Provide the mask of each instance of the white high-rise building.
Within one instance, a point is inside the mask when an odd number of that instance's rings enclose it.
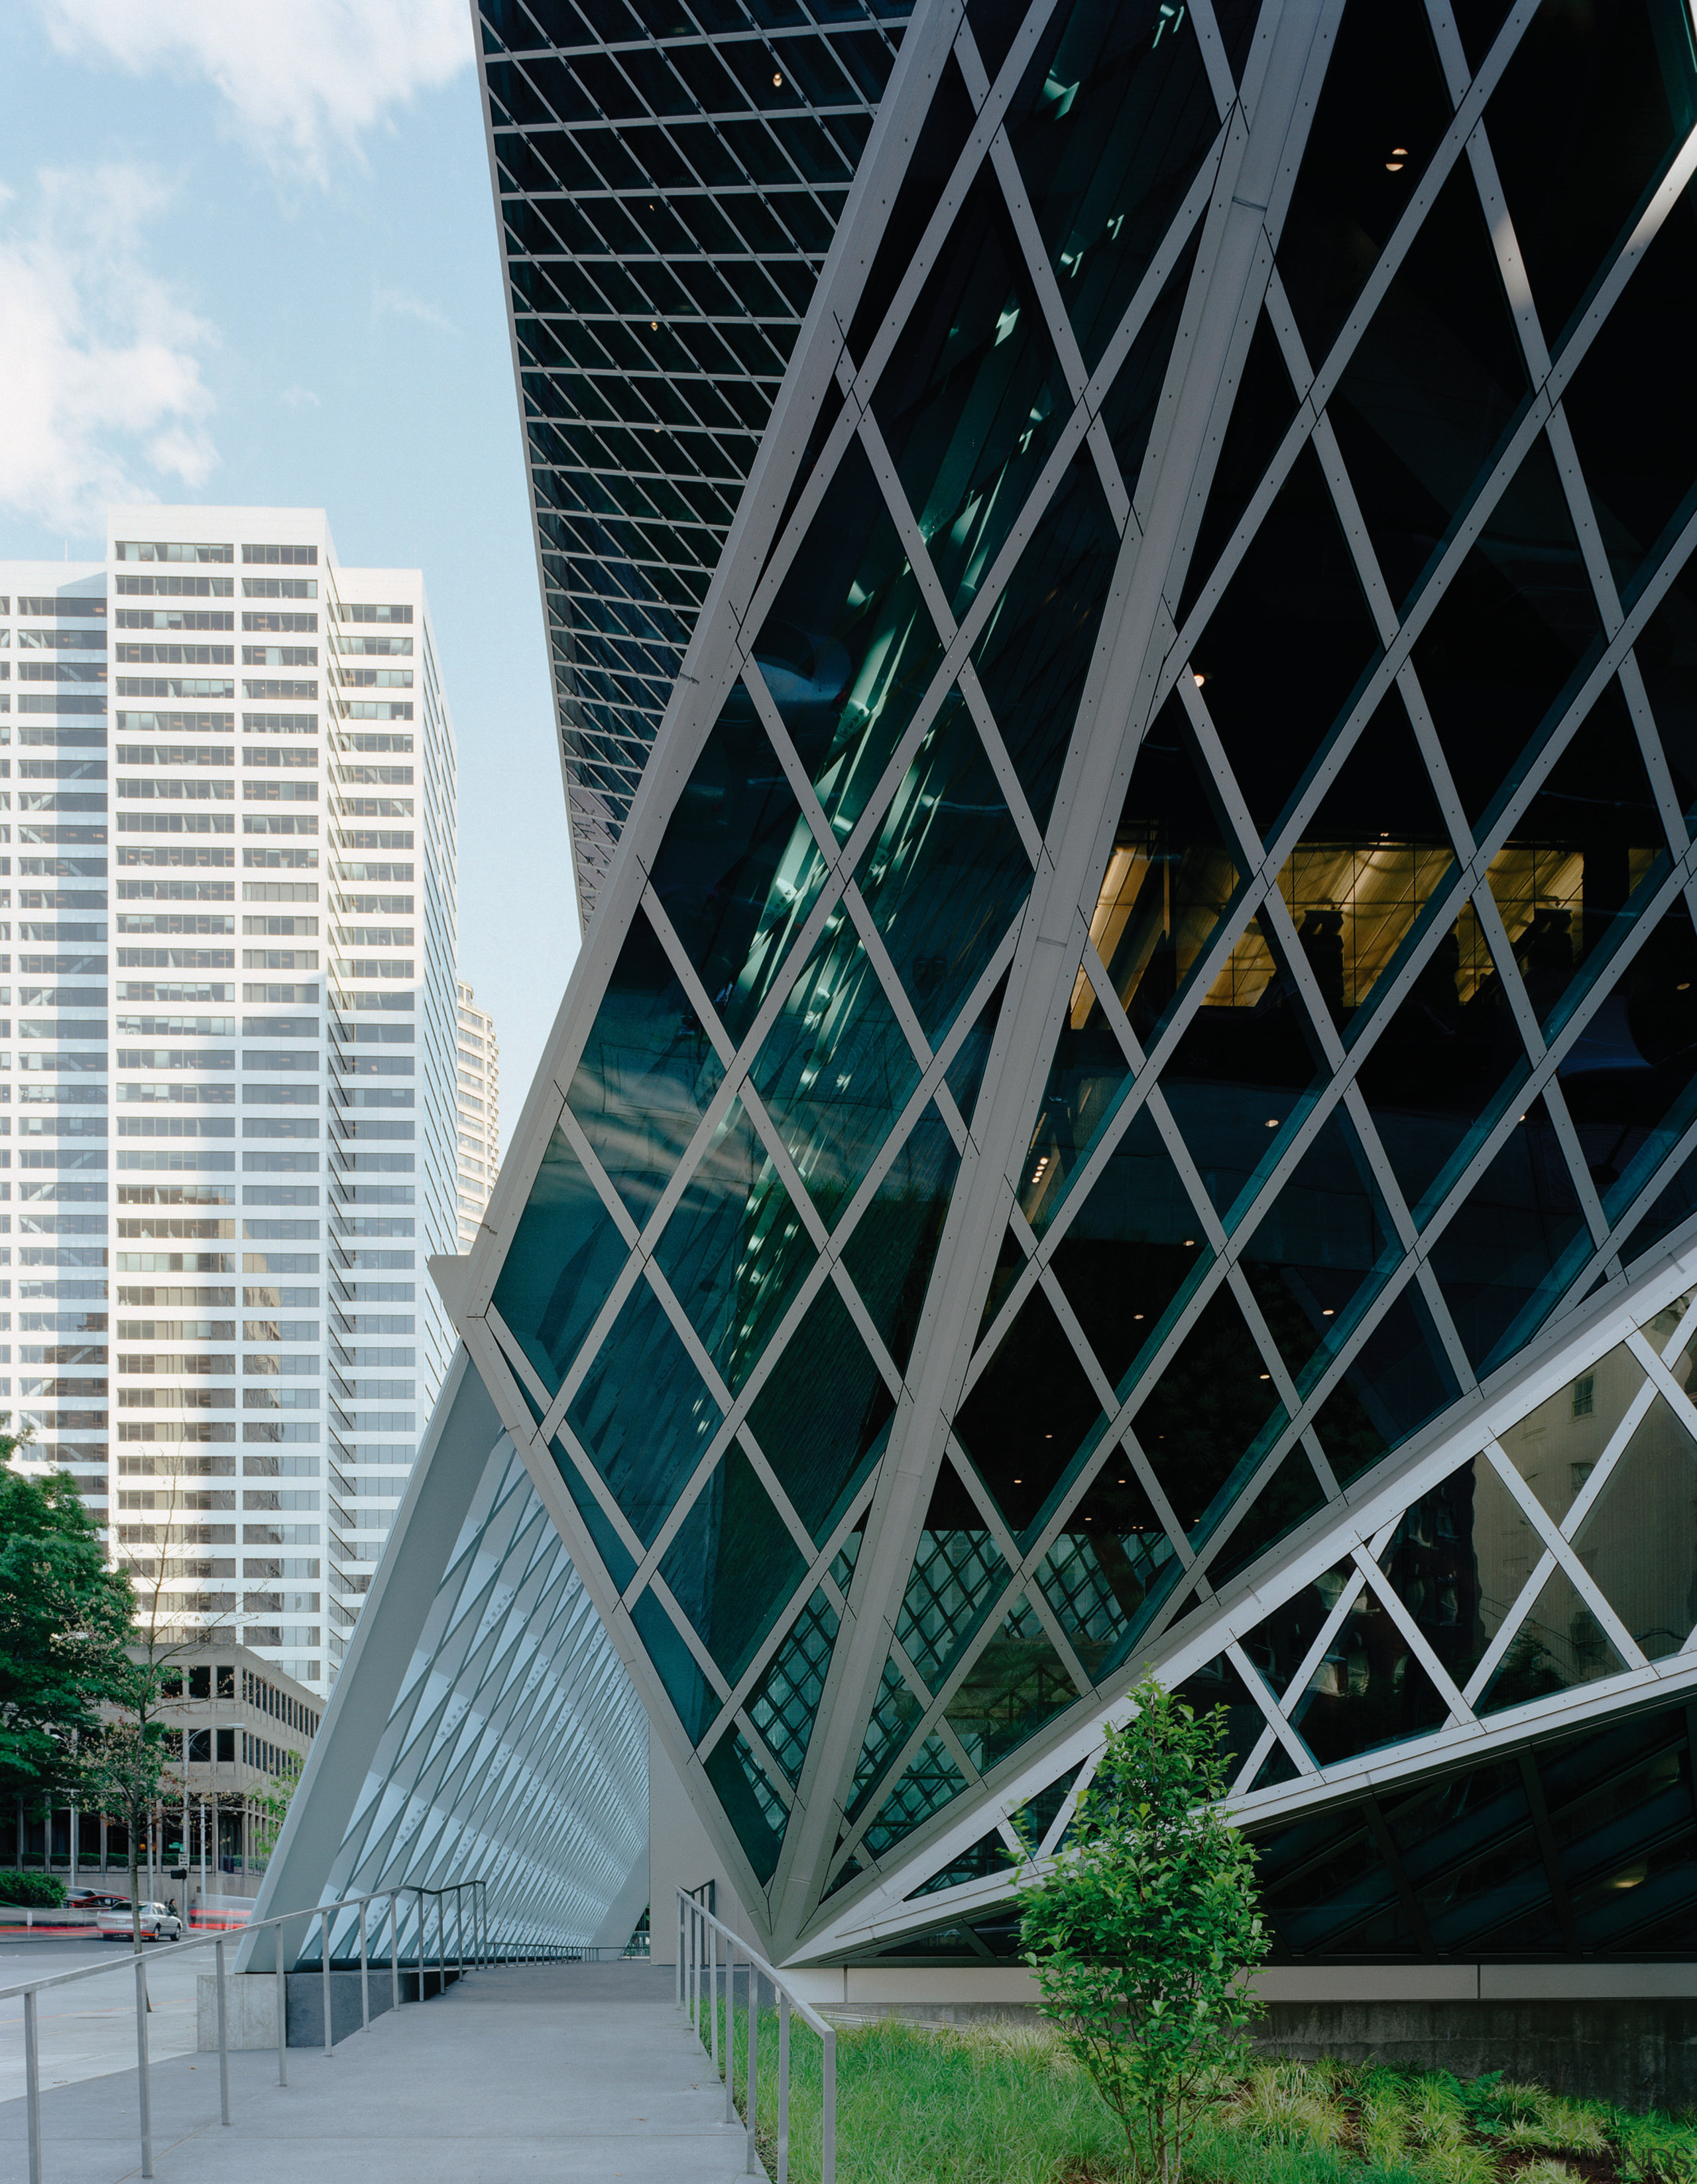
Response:
[[[174,1623],[225,1629],[311,1689],[328,1689],[386,1535],[453,1342],[424,1262],[455,1246],[455,749],[419,571],[343,568],[320,510],[114,507],[106,563],[0,563],[0,760],[9,838],[0,850],[0,1407],[35,1433],[29,1460],[70,1469],[120,1557],[164,1586]]]
[[[492,1016],[476,1006],[473,987],[461,981],[457,989],[458,1224],[460,1251],[470,1251],[497,1175],[499,1160],[499,1071],[498,1043]]]

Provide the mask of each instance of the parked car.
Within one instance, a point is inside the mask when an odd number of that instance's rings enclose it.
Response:
[[[176,1914],[168,1903],[142,1902],[138,1909],[142,1940],[173,1942],[182,1938],[183,1926]],[[134,1924],[128,1903],[99,1911],[97,1924],[102,1938],[120,1941],[132,1939]]]
[[[83,1911],[97,1911],[120,1907],[127,1915],[129,1906],[129,1898],[117,1894],[81,1886],[67,1890],[64,1908]]]

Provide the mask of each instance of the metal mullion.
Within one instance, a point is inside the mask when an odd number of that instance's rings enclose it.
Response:
[[[784,1807],[787,1814],[793,1810],[796,1799],[794,1791],[785,1772],[746,1712],[739,1711],[731,1718],[734,1725],[743,1737],[766,1778],[769,1787]],[[698,1754],[708,1748],[704,1741],[696,1748]]]
[[[1542,1096],[1555,1135],[1564,1154],[1576,1193],[1595,1246],[1604,1245],[1611,1232],[1598,1190],[1589,1169],[1557,1072],[1547,1082]]]
[[[945,1042],[900,1111],[877,1155],[831,1232],[831,1250],[837,1259],[866,1209],[876,1200],[884,1180],[906,1146],[908,1139],[945,1082],[944,1073],[949,1063],[943,1058],[949,1042]],[[964,1010],[956,1024],[971,1028],[971,1020]]]
[[[1114,1386],[1101,1366],[1056,1275],[1046,1266],[1038,1268],[1038,1284],[1060,1323],[1075,1353],[1075,1357],[1104,1412],[1111,1416],[1120,1400]]]
[[[1013,1581],[1017,1581],[1022,1561],[1012,1529],[952,1427],[947,1434],[945,1462],[951,1462],[970,1500],[978,1511],[1002,1561],[1006,1564]]]
[[[1000,187],[1071,403],[1076,407],[1082,403],[1089,376],[1032,208],[1029,196],[1004,125],[999,128],[990,147],[989,159]]]
[[[1355,1076],[1347,1078],[1332,1113],[1340,1109],[1352,1124],[1385,1209],[1397,1244],[1405,1254],[1414,1250],[1418,1241],[1418,1232],[1399,1180],[1374,1128],[1370,1111]]]
[[[1582,1954],[1578,1931],[1534,1753],[1531,1747],[1522,1747],[1516,1758],[1533,1826],[1566,1953],[1575,1958]]]
[[[845,399],[810,475],[804,479],[784,529],[772,539],[759,581],[741,621],[742,642],[750,647],[762,628],[808,530],[837,474],[848,443],[856,435],[860,406],[851,394]]]
[[[1630,1334],[1622,1346],[1628,1349],[1644,1372],[1644,1380],[1558,1527],[1563,1539],[1571,1541],[1580,1529],[1625,1454],[1626,1449],[1659,1395],[1666,1396],[1671,1377],[1646,1367],[1646,1354],[1653,1356],[1653,1346]],[[1688,1429],[1697,1434],[1697,1412],[1679,1390]]]
[[[861,413],[859,426],[860,441],[899,539],[924,604],[946,656],[959,636],[959,628],[922,531],[908,502],[899,472],[873,410],[869,404]]]
[[[1134,1471],[1186,1572],[1193,1566],[1196,1557],[1148,1461],[1132,1436],[1116,1437],[1106,1433],[1073,1481],[1072,1488],[1037,1536],[1021,1566],[1027,1581],[1035,1582],[1041,1568],[1081,1504],[1110,1461],[1125,1460]]]
[[[564,1137],[586,1173],[627,1251],[634,1251],[639,1247],[640,1234],[637,1225],[603,1167],[589,1139],[567,1101],[555,1127]]]
[[[1010,1329],[1014,1321],[1040,1281],[1044,1268],[1034,1254],[1028,1254],[1025,1266],[1021,1267],[989,1327],[972,1338],[972,1346],[963,1382],[960,1401],[965,1401]]]
[[[1276,880],[1269,888],[1258,916],[1264,928],[1272,926],[1287,959],[1279,969],[1300,997],[1309,1019],[1311,1034],[1322,1056],[1327,1074],[1333,1074],[1345,1064],[1345,1049],[1321,992],[1317,977],[1302,944],[1290,910]]]
[[[841,861],[843,844],[830,824],[812,780],[796,753],[780,711],[752,651],[746,656],[739,679],[751,701],[827,871],[832,870]]]
[[[554,1399],[492,1301],[482,1316],[492,1334],[502,1349],[515,1378],[518,1379],[544,1417],[551,1407]]]
[[[1548,376],[1551,360],[1527,270],[1488,139],[1483,116],[1466,140],[1466,158],[1532,384],[1538,386]]]
[[[808,1574],[790,1596],[774,1628],[737,1680],[715,1727],[721,1727],[726,1713],[745,1708],[751,1695],[791,1635],[796,1618],[816,1589],[837,1592],[829,1576],[830,1565],[840,1550],[840,1538],[833,1533],[832,1545],[823,1551],[810,1546]],[[839,1593],[830,1603],[840,1619],[846,1608]],[[854,1497],[860,1503],[865,1493]],[[745,1437],[752,1443],[752,1434]]]
[[[1262,839],[1227,757],[1188,655],[1175,686],[1182,705],[1208,766],[1228,824],[1238,838],[1239,870],[1246,875],[1260,873],[1267,855]]]
[[[537,1429],[545,1440],[557,1431],[577,1392],[634,1289],[640,1282],[645,1261],[639,1253],[630,1255],[609,1288],[606,1300],[587,1330],[572,1363]]]
[[[1389,1615],[1449,1708],[1449,1726],[1466,1726],[1474,1719],[1459,1687],[1423,1635],[1375,1556],[1359,1545],[1353,1551],[1354,1560],[1383,1610]]]
[[[1191,0],[1190,20],[1217,109],[1223,119],[1237,101],[1238,90],[1209,0]]]
[[[1271,1383],[1289,1421],[1294,1418],[1302,1406],[1293,1376],[1285,1365],[1241,1264],[1234,1260],[1228,1266],[1227,1282],[1263,1363],[1268,1369],[1265,1377]]]
[[[1431,1263],[1416,1252],[1413,1284],[1421,1293],[1463,1398],[1479,1385],[1477,1373],[1455,1328],[1450,1309]]]
[[[1617,679],[1633,722],[1633,730],[1672,855],[1677,859],[1683,855],[1691,844],[1681,801],[1675,789],[1665,752],[1635,655],[1633,651],[1621,662]]]
[[[1224,153],[1233,132],[1228,118],[1202,159],[1197,174],[1086,385],[1082,399],[1093,419],[1098,416],[1116,377],[1189,242],[1192,232],[1212,204]]]
[[[744,1109],[780,1179],[815,1251],[823,1256],[829,1245],[829,1234],[782,1139],[749,1078],[743,1081],[739,1093]]]
[[[665,1613],[722,1706],[727,1690],[723,1674],[676,1599],[665,1580],[656,1573],[648,1588],[649,1593]]]
[[[850,878],[845,887],[843,898],[852,924],[885,998],[909,1045],[921,1079],[934,1061],[934,1054],[895,966],[887,944],[854,879]]]
[[[1651,1382],[1694,1439],[1697,1439],[1697,1406],[1639,1329],[1627,1337],[1626,1345],[1646,1371]],[[1574,1513],[1570,1512],[1569,1524],[1576,1524]],[[1591,1482],[1588,1480],[1586,1492],[1589,1491]]]
[[[1370,1836],[1391,1880],[1422,1955],[1430,1960],[1438,1957],[1423,1909],[1405,1871],[1403,1862],[1375,1795],[1369,1790],[1360,1801],[1360,1808]],[[1350,1923],[1359,1925],[1360,1919]]]
[[[1624,616],[1621,599],[1608,561],[1582,463],[1563,410],[1559,402],[1552,409],[1545,432],[1555,461],[1570,517],[1572,522],[1605,638],[1616,636]]]
[[[1270,1725],[1265,1728],[1254,1744],[1227,1789],[1227,1800],[1249,1794],[1251,1786],[1269,1757],[1275,1744],[1280,1742],[1273,1728]]]
[[[1604,1628],[1627,1670],[1641,1669],[1649,1665],[1640,1648],[1552,1518],[1505,1452],[1501,1462],[1494,1462],[1498,1445],[1494,1435],[1488,1451],[1492,1454],[1495,1468],[1556,1563]]]
[[[955,678],[971,716],[998,784],[1028,859],[1035,870],[1041,863],[1044,852],[1042,837],[973,663],[969,656],[960,662]]]
[[[1079,1659],[1070,1640],[1040,1585],[1029,1580],[1024,1584],[1021,1596],[1027,1607],[1037,1615],[1059,1658],[1073,1682],[1079,1699],[1093,1697],[1095,1686]]]
[[[1697,1291],[1693,1291],[1691,1300],[1682,1314],[1673,1335],[1664,1346],[1661,1353],[1664,1362],[1676,1357],[1689,1344],[1694,1329],[1697,1328]],[[1643,1332],[1646,1323],[1639,1322],[1639,1332]]]
[[[802,1557],[804,1566],[811,1567],[819,1552],[811,1535],[797,1512],[787,1492],[745,1419],[732,1438],[741,1446],[744,1457],[760,1480]]]
[[[1292,1710],[1309,1688],[1311,1679],[1360,1597],[1366,1580],[1346,1549],[1341,1559],[1350,1559],[1351,1574],[1306,1654],[1290,1680],[1284,1696],[1276,1702],[1281,1716],[1294,1733]]]
[[[636,1564],[640,1566],[647,1549],[620,1507],[600,1471],[569,1425],[563,1420],[549,1440],[558,1440],[581,1475],[589,1492]],[[542,1442],[543,1453],[548,1453],[547,1441]]]
[[[827,1260],[830,1279],[859,1332],[888,1392],[899,1405],[902,1398],[904,1384],[884,1341],[845,1267],[833,1256]]]
[[[1529,1065],[1535,1072],[1547,1051],[1541,1026],[1527,996],[1515,952],[1487,874],[1475,883],[1469,894],[1474,912],[1488,946],[1499,979]]]

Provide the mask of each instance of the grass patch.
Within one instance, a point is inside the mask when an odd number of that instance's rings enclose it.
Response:
[[[1697,2184],[1697,2121],[1652,2114],[1642,2117],[1492,2075],[1466,2083],[1445,2074],[1325,2062],[1255,2064],[1199,2122],[1184,2173],[1190,2184]],[[1124,2137],[1084,2074],[1048,2028],[995,2023],[955,2031],[891,2019],[837,2036],[837,2174],[842,2184],[1130,2184]],[[789,2174],[796,2184],[819,2184],[821,2093],[821,2044],[798,2020],[792,2032]],[[761,2011],[757,2049],[757,2142],[769,2176],[777,2174],[777,2014]],[[734,2083],[739,2114],[747,2114],[746,2013],[735,2017]]]

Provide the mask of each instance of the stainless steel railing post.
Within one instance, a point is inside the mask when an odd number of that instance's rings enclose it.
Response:
[[[226,2127],[231,2125],[229,2081],[226,1970],[224,1940],[220,1938],[215,1945],[216,1994],[220,2058],[220,2122]]]
[[[275,1972],[275,1994],[277,2035],[279,2086],[287,2086],[287,2004],[284,1948],[285,1928],[281,1919],[274,1930]]]
[[[147,2024],[148,2005],[144,1959],[138,1951],[135,1962],[136,1998],[139,2114],[142,2177],[150,2179],[153,2176]]]
[[[779,2011],[777,2153],[776,2184],[788,2184],[789,2148],[789,2113],[790,2026],[788,1995],[781,1990],[778,1996]]]
[[[362,2018],[362,2030],[369,2031],[370,2023],[368,1948],[368,1910],[370,1899],[362,1897],[358,1906],[359,1943]]]
[[[37,2005],[34,1989],[24,1995],[24,2009],[26,2094],[26,2114],[30,2184],[42,2184]]]
[[[331,1970],[331,1926],[330,1911],[326,1908],[320,1913],[321,1967],[321,1986],[323,2023],[323,2047],[326,2059],[333,2054],[333,2040]]]
[[[758,2083],[758,2002],[759,1975],[752,1957],[748,1967],[748,1990],[747,2000],[747,2054],[745,2076],[747,2126],[747,2153],[745,2173],[753,2177],[759,2170],[756,2148]]]
[[[735,1943],[727,1936],[726,1942],[726,1992],[724,2059],[725,2098],[725,2122],[732,2123],[736,2120],[734,2094],[734,2025],[735,2022],[734,1986],[736,1958]],[[715,2033],[717,2029],[717,2014],[715,2008]]]
[[[823,2041],[821,2184],[835,2184],[836,2165],[836,2036],[834,2031],[827,2031]]]
[[[391,1942],[390,1962],[392,1996],[391,2004],[392,2011],[398,2011],[400,2004],[398,1977],[398,1891],[391,1891],[390,1895],[391,1924]]]

